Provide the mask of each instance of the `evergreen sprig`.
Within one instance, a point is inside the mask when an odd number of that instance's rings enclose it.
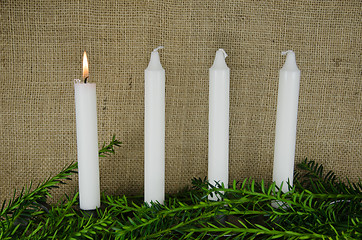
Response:
[[[64,180],[71,180],[70,175],[76,172],[77,165],[76,163],[72,163],[60,171],[56,176],[48,178],[47,180],[42,183],[38,185],[32,191],[32,184],[28,187],[23,187],[19,194],[15,191],[12,199],[6,206],[6,200],[3,202],[0,214],[0,227],[2,230],[0,233],[0,239],[11,239],[12,235],[26,227],[31,219],[36,218],[42,215],[48,211],[46,207],[46,199],[51,196],[49,191],[54,188],[59,188],[58,184],[65,184]]]
[[[354,200],[361,202],[362,194],[355,195],[316,194],[304,189],[301,193],[295,187],[289,193],[276,192],[275,183],[267,187],[264,183],[258,184],[253,181],[246,180],[238,186],[235,181],[229,189],[222,188],[212,189],[203,187],[199,190],[203,192],[204,198],[190,197],[190,204],[178,201],[177,197],[169,198],[165,205],[154,204],[151,206],[129,203],[125,197],[114,198],[110,197],[105,201],[116,216],[121,216],[113,228],[118,239],[204,239],[224,237],[226,239],[251,239],[255,238],[272,239],[278,238],[293,239],[305,239],[309,238],[322,239],[358,239],[361,235],[361,224],[359,224],[361,205],[354,209],[345,210],[344,214],[352,213],[353,216],[345,218],[338,218],[334,211],[342,206],[336,206]],[[206,196],[215,191],[224,192],[223,200],[214,202],[208,200]],[[219,221],[227,216],[237,217],[236,223]],[[272,207],[271,202],[282,202],[283,206],[278,208]],[[196,193],[190,192],[191,197]]]
[[[83,220],[77,223],[79,228],[76,228],[71,224],[74,220],[75,211],[71,207],[79,205],[76,200],[78,196],[76,195],[71,199],[66,195],[66,201],[48,210],[49,205],[46,202],[47,198],[51,197],[50,190],[55,188],[59,188],[58,184],[66,184],[65,180],[71,180],[70,175],[77,173],[78,162],[74,162],[62,169],[56,176],[48,178],[47,180],[32,189],[32,182],[29,187],[24,187],[18,195],[16,189],[12,198],[7,205],[5,199],[3,202],[0,214],[0,239],[13,239],[15,235],[30,239],[35,239],[39,236],[44,236],[39,233],[46,229],[48,229],[47,237],[52,229],[56,236],[61,233],[66,234],[68,233],[59,231],[65,218],[70,218],[68,230],[74,231],[74,229],[84,228]],[[104,156],[115,152],[114,149],[115,146],[119,147],[122,143],[115,139],[113,135],[111,142],[107,145],[103,144],[102,148],[99,151],[99,156]],[[77,235],[87,237],[87,234],[82,234],[81,230]],[[58,223],[52,226],[52,221]],[[42,237],[38,239],[43,239]]]
[[[111,142],[107,145],[106,145],[105,141],[102,146],[102,147],[99,151],[99,156],[101,157],[105,157],[115,153],[115,151],[114,147],[121,147],[119,146],[123,143],[121,142],[115,138],[115,134],[112,138]]]
[[[78,194],[69,197],[48,209],[43,208],[50,189],[67,180],[75,172],[76,164],[71,164],[54,177],[49,179],[35,189],[26,188],[20,194],[7,204],[3,204],[0,217],[0,225],[1,229],[0,238],[7,239],[17,238],[22,239],[206,239],[362,239],[362,189],[361,181],[352,184],[347,178],[344,182],[338,178],[332,170],[324,174],[322,165],[308,159],[297,165],[293,187],[286,194],[278,190],[275,183],[257,182],[252,179],[246,179],[240,183],[235,181],[228,187],[218,184],[212,185],[205,179],[193,179],[191,186],[174,195],[168,195],[164,204],[153,203],[149,204],[143,203],[143,196],[101,196],[102,208],[97,210],[97,217],[83,215],[78,209]],[[120,142],[113,137],[109,145],[104,144],[98,154],[107,156],[115,152],[114,147],[120,146]],[[209,196],[215,194],[219,197],[219,201],[209,201]]]
[[[305,160],[297,165],[297,170],[295,174],[295,184],[301,188],[305,188],[310,190],[316,193],[333,193],[337,194],[342,193],[349,194],[360,193],[362,189],[362,184],[361,180],[356,183],[351,183],[347,177],[345,180],[348,183],[346,184],[340,179],[336,175],[332,170],[325,175],[323,169],[323,165],[319,164],[312,160],[305,159]]]

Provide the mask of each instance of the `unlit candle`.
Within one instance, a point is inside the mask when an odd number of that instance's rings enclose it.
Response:
[[[225,59],[227,55],[223,49],[219,49],[216,53],[215,59],[213,64],[209,71],[209,125],[208,148],[208,182],[213,185],[223,184],[227,189],[228,185],[228,166],[229,144],[229,94],[230,70],[226,64]],[[209,196],[209,200],[218,200],[219,196],[214,193],[213,197]]]
[[[295,155],[296,134],[297,126],[297,116],[300,79],[300,71],[297,66],[294,52],[290,50],[282,53],[283,55],[287,55],[285,63],[281,69],[279,75],[279,84],[277,106],[276,128],[275,133],[275,144],[274,157],[273,176],[273,180],[276,184],[277,188],[283,184],[281,189],[284,193],[289,191],[289,185],[293,186],[294,159]]]
[[[146,203],[157,202],[163,204],[165,196],[165,71],[161,65],[158,50],[163,47],[159,47],[153,50],[148,67],[145,70],[145,110],[144,155],[144,189],[144,200]]]

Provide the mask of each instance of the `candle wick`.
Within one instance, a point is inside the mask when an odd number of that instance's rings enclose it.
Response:
[[[88,75],[86,78],[85,76],[84,83],[87,83],[87,81],[89,77]]]
[[[284,51],[280,54],[282,55],[285,55],[291,52],[294,52],[291,50],[286,50],[288,51]]]
[[[152,51],[154,52],[157,52],[159,50],[165,48],[162,46],[160,46],[156,48]]]

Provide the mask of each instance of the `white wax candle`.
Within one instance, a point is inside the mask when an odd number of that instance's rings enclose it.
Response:
[[[295,58],[295,53],[290,50],[282,53],[283,55],[287,55],[285,63],[281,69],[279,75],[279,85],[278,94],[275,140],[273,175],[273,180],[279,188],[283,182],[282,191],[287,193],[289,189],[288,184],[292,187],[293,183],[294,161],[295,154],[296,132],[299,91],[300,79],[300,71],[297,66]]]
[[[151,54],[151,58],[148,66],[145,70],[145,133],[144,131],[145,137],[144,150],[145,158],[144,169],[145,173],[144,180],[144,201],[148,203],[157,202],[163,204],[165,196],[165,71],[161,65],[158,50],[163,47],[157,47]]]
[[[100,207],[100,192],[99,171],[98,148],[97,121],[96,90],[96,83],[83,83],[76,79],[74,85],[75,91],[76,126],[77,132],[78,167],[79,189],[80,209],[85,210],[93,210]],[[85,75],[87,80],[88,74],[82,74]]]
[[[227,55],[223,49],[219,49],[216,53],[215,59],[213,64],[209,71],[209,117],[208,160],[208,180],[210,184],[215,185],[223,183],[225,187],[228,187],[228,175],[229,133],[229,100],[230,70],[226,64],[225,59]],[[213,197],[209,196],[209,200],[218,200],[218,197],[214,193]]]

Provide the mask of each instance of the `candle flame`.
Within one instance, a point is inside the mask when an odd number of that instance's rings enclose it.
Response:
[[[87,55],[85,51],[84,50],[83,61],[83,78],[86,82],[86,80],[89,76],[88,68],[88,64]]]

